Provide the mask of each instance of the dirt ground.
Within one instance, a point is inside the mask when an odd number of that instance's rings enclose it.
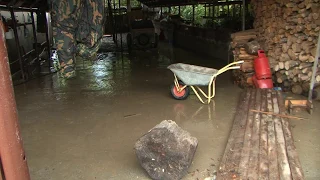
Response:
[[[221,68],[225,61],[216,59],[199,57],[198,55],[177,48],[173,49],[167,46],[162,46],[159,50],[136,53],[132,55],[108,52],[100,55],[96,62],[77,60],[77,78],[67,81],[61,80],[56,75],[43,77],[15,87],[16,97],[22,134],[32,180],[89,180],[94,179],[103,180],[107,179],[114,180],[149,179],[147,175],[139,165],[134,152],[133,147],[136,140],[154,126],[164,120],[173,120],[184,129],[188,131],[199,140],[198,148],[188,175],[183,179],[188,180],[202,179],[214,175],[224,151],[232,124],[239,94],[241,90],[231,82],[230,73],[223,74],[218,77],[216,85],[216,96],[213,103],[209,105],[202,105],[193,94],[187,100],[181,101],[174,100],[169,93],[169,88],[173,81],[173,74],[166,68],[170,63],[181,62],[191,63],[214,68]],[[315,112],[312,116],[301,112],[296,115],[309,117],[307,121],[292,121],[294,138],[305,173],[306,179],[311,180],[320,179],[320,151],[319,147],[320,115],[319,103],[317,102]]]

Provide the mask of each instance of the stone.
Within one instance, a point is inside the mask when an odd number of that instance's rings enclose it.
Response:
[[[187,174],[187,171],[191,164],[198,145],[198,140],[190,135],[190,133],[180,128],[174,121],[168,120],[164,120],[153,128],[147,133],[140,138],[135,144],[134,148],[140,165],[144,168],[151,178],[155,180],[176,180],[180,179]]]

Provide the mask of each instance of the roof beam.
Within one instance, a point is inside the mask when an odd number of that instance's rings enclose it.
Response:
[[[31,7],[29,8],[32,8],[36,6],[41,0],[37,0],[29,6]]]

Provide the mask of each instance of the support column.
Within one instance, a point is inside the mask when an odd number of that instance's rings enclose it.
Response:
[[[47,47],[48,63],[48,70],[50,74],[51,72],[51,68],[50,70],[51,62],[50,64],[51,60],[51,47],[49,35],[49,30],[48,19],[47,14],[48,13],[44,12],[46,17],[46,24],[45,22],[46,30],[46,43],[47,41],[46,45]]]
[[[242,0],[242,30],[245,30],[245,19],[246,9],[245,6],[246,8],[245,4],[245,0]]]
[[[35,37],[33,37],[35,45],[35,50],[38,66],[40,72],[40,60],[39,56],[38,47],[37,34],[36,29],[34,16],[34,12],[30,12],[31,14],[32,25],[33,31],[33,36]]]
[[[192,13],[193,11],[192,18],[192,23],[194,27],[195,19],[195,5],[192,5]]]
[[[5,179],[10,180],[30,180],[30,177],[24,150],[22,140],[19,129],[18,117],[12,82],[7,51],[5,43],[5,37],[3,29],[2,21],[0,21],[0,108],[0,156],[5,178]]]
[[[13,8],[10,8],[11,18],[13,22],[13,28],[15,39],[16,45],[19,61],[20,69],[23,81],[24,80],[26,80],[26,78],[24,70],[24,64],[22,59],[22,55],[20,49],[20,43],[18,34],[17,30],[17,26],[16,21],[17,23],[15,16]]]

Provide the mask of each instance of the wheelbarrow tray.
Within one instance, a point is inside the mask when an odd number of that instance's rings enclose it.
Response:
[[[216,69],[210,68],[193,65],[186,64],[182,63],[176,63],[178,64],[173,64],[167,67],[186,85],[193,86],[208,86],[211,80],[211,78],[219,71]]]

